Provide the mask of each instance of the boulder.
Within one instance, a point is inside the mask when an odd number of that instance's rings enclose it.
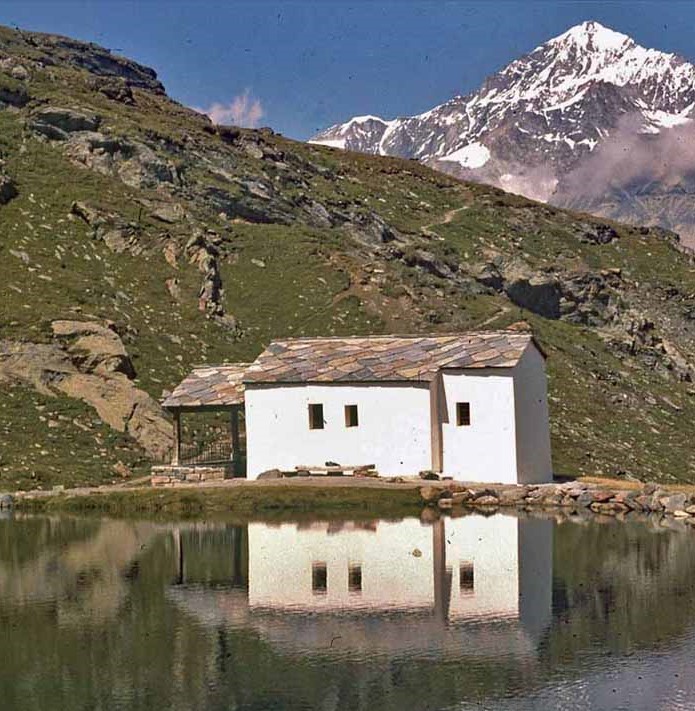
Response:
[[[501,506],[515,506],[522,503],[528,494],[528,487],[524,486],[518,486],[508,489],[503,489],[499,494],[499,498]]]
[[[132,105],[135,103],[133,93],[131,88],[125,80],[119,77],[93,77],[90,83],[90,89],[98,92],[112,100],[127,105]]]
[[[468,502],[473,499],[473,493],[469,490],[462,491],[458,491],[452,492],[451,500],[455,504],[463,504]]]
[[[439,475],[434,472],[430,470],[419,471],[419,478],[425,480],[438,480],[440,479]]]
[[[268,480],[281,479],[283,476],[281,470],[277,469],[271,469],[263,472],[258,475],[257,480]]]
[[[610,501],[614,495],[614,491],[599,489],[591,491],[592,501],[598,503],[602,503]]]
[[[661,497],[660,502],[664,510],[668,513],[674,513],[677,511],[683,511],[687,505],[688,497],[682,493],[677,493],[669,496]]]
[[[0,495],[0,509],[12,509],[14,506],[14,500],[12,496],[8,494]]]
[[[353,238],[362,243],[372,247],[386,244],[398,240],[403,238],[398,231],[385,222],[381,216],[373,211],[362,212],[352,211],[346,216],[342,216],[347,230]]]
[[[18,108],[24,107],[30,101],[30,96],[24,87],[20,84],[10,86],[0,83],[0,105],[17,107]]]
[[[439,499],[443,490],[438,487],[430,486],[424,486],[419,489],[420,499],[426,504],[432,504],[436,503]]]
[[[589,490],[585,490],[578,495],[575,500],[578,505],[586,507],[590,506],[594,501],[593,496],[593,492]]]
[[[501,503],[498,497],[493,495],[484,495],[479,497],[474,500],[475,506],[497,506]]]
[[[0,205],[3,205],[7,203],[12,199],[17,196],[18,192],[14,181],[7,175],[0,174]]]
[[[615,229],[605,223],[583,223],[580,225],[581,231],[579,237],[580,241],[587,243],[599,245],[609,244],[615,240],[617,240],[619,236]]]

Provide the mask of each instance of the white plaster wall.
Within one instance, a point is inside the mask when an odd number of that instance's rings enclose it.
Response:
[[[508,483],[517,483],[516,440],[514,414],[514,382],[511,369],[488,368],[475,370],[443,371],[444,408],[446,421],[442,422],[443,448],[443,474],[464,481]],[[456,402],[470,402],[471,426],[456,426]]]
[[[446,567],[452,571],[451,594],[449,606],[449,620],[456,621],[474,618],[516,618],[519,614],[519,549],[518,518],[510,516],[483,517],[476,514],[459,518],[446,518]],[[460,567],[462,563],[472,563],[474,571],[474,590],[462,592],[460,588]]]
[[[323,466],[327,460],[346,465],[374,464],[381,475],[413,474],[431,467],[431,444],[429,390],[428,385],[408,384],[384,384],[247,386],[245,393],[247,448],[247,477],[252,480],[268,469],[292,470],[297,466]],[[325,429],[309,430],[308,407],[310,403],[323,403]],[[350,429],[345,426],[344,405],[357,404],[359,425]]]
[[[514,367],[514,395],[516,419],[517,463],[518,482],[524,484],[551,482],[552,478],[552,468],[545,360],[535,346],[530,344],[518,364]]]
[[[267,607],[275,609],[328,611],[339,609],[358,609],[431,608],[434,604],[432,526],[422,525],[418,519],[407,519],[399,522],[377,522],[375,531],[361,529],[355,526],[333,533],[328,533],[328,524],[323,522],[304,529],[293,523],[273,526],[262,523],[250,523],[248,527],[249,555],[249,607]],[[315,594],[312,589],[312,567],[314,563],[324,563],[327,568],[327,593]],[[350,565],[360,565],[362,573],[362,591],[358,593],[348,589],[348,571]],[[421,555],[412,555],[417,548]]]

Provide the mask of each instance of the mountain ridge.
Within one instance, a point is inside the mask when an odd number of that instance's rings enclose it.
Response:
[[[695,236],[695,219],[690,217],[695,161],[681,161],[678,172],[665,178],[645,159],[623,167],[624,173],[607,171],[608,157],[628,146],[632,154],[658,153],[653,144],[667,145],[682,142],[690,135],[695,97],[695,67],[680,56],[641,47],[633,39],[591,20],[576,26],[532,50],[487,79],[477,91],[450,100],[416,116],[384,120],[377,116],[357,117],[324,130],[309,140],[338,148],[418,159],[426,164],[459,177],[485,182],[536,199],[637,223],[657,224],[679,232],[688,244]],[[601,182],[586,193],[584,174],[602,163]]]

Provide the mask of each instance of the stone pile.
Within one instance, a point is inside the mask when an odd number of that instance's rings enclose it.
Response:
[[[154,465],[152,469],[151,483],[153,487],[170,487],[185,483],[199,483],[209,481],[220,481],[226,478],[228,466],[222,465],[199,465],[195,466],[177,465]]]
[[[635,512],[668,515],[692,521],[695,526],[695,492],[678,491],[672,488],[666,489],[650,483],[632,488],[620,488],[577,481],[535,485],[514,485],[464,484],[457,482],[438,482],[420,487],[420,497],[424,504],[446,510],[459,506],[489,510],[501,507],[535,508],[563,508],[573,510],[587,509],[595,513],[614,515]]]

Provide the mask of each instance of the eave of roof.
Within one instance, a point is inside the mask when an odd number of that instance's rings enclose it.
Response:
[[[207,408],[207,409],[222,408],[243,404],[244,400],[244,389],[242,378],[249,363],[230,363],[232,364],[196,366],[190,374],[176,387],[172,393],[163,400],[162,406],[168,409]]]

